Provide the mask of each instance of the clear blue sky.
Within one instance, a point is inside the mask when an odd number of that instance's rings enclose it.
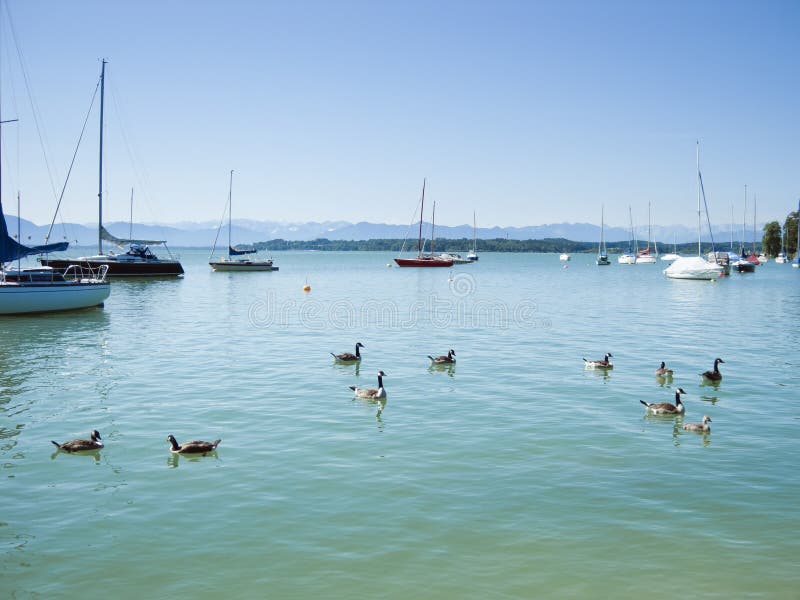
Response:
[[[217,221],[226,201],[229,169],[234,169],[234,218],[283,221],[336,220],[408,223],[416,207],[423,177],[428,177],[428,200],[437,200],[437,222],[452,225],[470,222],[475,209],[480,226],[599,221],[601,202],[611,225],[627,225],[629,203],[638,224],[645,224],[650,201],[658,224],[696,223],[695,139],[701,141],[701,164],[713,223],[729,223],[732,201],[740,222],[745,184],[758,201],[759,220],[784,219],[800,195],[800,2],[533,2],[346,2],[2,0],[9,8],[40,114],[56,186],[61,185],[104,58],[108,58],[106,183],[108,220],[128,219],[130,187],[136,187],[135,220],[148,222]],[[4,207],[13,215],[17,188],[23,193],[22,216],[40,224],[51,221],[54,205],[4,9],[2,18],[3,118],[20,117],[21,123],[4,127]],[[64,221],[96,222],[97,116],[93,114],[61,212]]]

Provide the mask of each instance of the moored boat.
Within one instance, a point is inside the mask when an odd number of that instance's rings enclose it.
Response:
[[[604,237],[604,206],[601,205],[601,226],[600,241],[598,245],[598,253],[596,263],[599,266],[607,266],[611,264],[607,253],[606,245]]]
[[[423,251],[422,225],[423,221],[426,180],[423,183],[421,200],[418,244],[418,253],[416,258],[404,258],[398,257],[394,259],[395,263],[401,267],[450,267],[454,264],[452,260],[433,254],[433,230],[431,234],[432,249],[430,254],[424,254]]]
[[[85,271],[79,267],[71,266],[62,271],[46,267],[28,268],[22,269],[20,259],[34,254],[66,250],[69,244],[65,242],[29,247],[21,244],[9,235],[1,200],[2,194],[0,193],[0,315],[24,314],[79,309],[101,305],[110,296],[110,284],[105,280],[106,270],[102,269],[95,272]],[[2,191],[2,160],[0,160],[0,192]],[[17,268],[6,266],[14,261],[17,261]],[[21,219],[18,208],[18,228]],[[21,239],[19,231],[16,238]],[[4,123],[0,117],[0,124]],[[0,159],[2,154],[0,147]]]
[[[280,269],[273,262],[271,258],[257,260],[242,257],[257,253],[256,249],[252,247],[244,248],[232,246],[231,238],[232,222],[232,182],[234,170],[230,170],[230,174],[228,199],[227,203],[228,221],[228,250],[227,255],[216,260],[212,259],[216,247],[217,239],[215,239],[212,249],[209,264],[214,271],[237,272],[274,271]],[[222,224],[221,220],[217,233],[218,238]]]
[[[106,61],[102,60],[100,83],[99,183],[98,190],[98,255],[76,258],[55,258],[43,257],[39,259],[41,264],[62,271],[71,265],[78,265],[82,268],[96,271],[105,266],[108,277],[175,277],[183,275],[184,271],[180,262],[176,258],[163,259],[156,256],[150,249],[150,245],[163,245],[169,251],[164,240],[143,240],[118,238],[109,233],[103,225],[102,213],[103,203],[103,145],[105,70]],[[103,240],[121,247],[129,246],[125,253],[103,252]]]
[[[680,257],[662,272],[669,278],[687,280],[714,280],[723,276],[723,267],[715,262],[709,262],[702,257],[701,248],[701,193],[704,197],[701,172],[699,165],[699,141],[697,147],[697,165],[698,199],[697,207],[698,221],[698,255],[690,257]]]

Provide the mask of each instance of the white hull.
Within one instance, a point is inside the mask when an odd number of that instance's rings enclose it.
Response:
[[[621,264],[635,264],[636,262],[636,258],[634,255],[630,254],[624,254],[619,257],[618,258],[618,263]]]
[[[681,257],[679,255],[675,253],[668,253],[670,254],[665,254],[660,257],[660,260],[665,261],[673,261]]]
[[[779,264],[784,264],[789,261],[788,260],[783,253],[779,253],[779,255],[775,258],[775,262]]]
[[[564,253],[559,256],[559,260],[562,261],[570,261],[571,259],[570,255],[566,253]]]
[[[699,280],[716,280],[723,276],[723,266],[709,262],[698,256],[694,257],[681,257],[664,270],[664,274],[669,278],[676,279]]]
[[[38,284],[25,284],[2,282],[0,286],[0,314],[6,315],[48,312],[79,309],[101,305],[110,296],[110,284],[106,282],[89,283],[83,282],[48,283]]]
[[[636,258],[635,263],[636,264],[654,264],[658,261],[657,260],[655,256],[641,256]]]
[[[272,261],[224,261],[208,262],[214,271],[226,271],[230,272],[239,271],[249,272],[256,271],[277,271],[278,267],[273,266]]]

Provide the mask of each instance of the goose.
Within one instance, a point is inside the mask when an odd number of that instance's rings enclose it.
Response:
[[[667,369],[663,360],[660,366],[655,372],[656,376],[662,377],[673,376],[673,369]]]
[[[378,389],[368,388],[359,388],[355,386],[349,386],[352,391],[354,392],[356,397],[364,399],[377,399],[386,397],[386,391],[383,385],[382,378],[386,375],[382,370],[378,372]]]
[[[355,346],[355,354],[347,352],[346,353],[338,354],[331,353],[335,360],[339,362],[354,362],[361,361],[360,348],[366,348],[361,342],[357,342]]]
[[[664,402],[660,403],[648,403],[642,400],[639,401],[648,408],[646,409],[651,413],[659,415],[684,414],[685,408],[681,401],[681,395],[686,393],[682,388],[678,388],[675,395],[676,400],[674,406],[673,404]]]
[[[442,364],[455,363],[456,361],[455,356],[456,352],[451,348],[446,356],[441,356],[435,357],[428,355],[428,357],[432,362],[434,364]]]
[[[721,381],[722,376],[718,368],[718,363],[724,363],[725,361],[720,358],[715,358],[714,364],[713,371],[707,371],[701,374],[705,378],[711,381]]]
[[[702,433],[706,433],[710,432],[710,427],[706,424],[712,421],[708,415],[704,415],[703,418],[702,423],[688,423],[683,425],[684,430]]]
[[[171,445],[170,452],[181,454],[203,454],[214,451],[222,439],[218,439],[213,442],[200,441],[196,440],[190,441],[180,445],[177,442],[174,436],[171,433],[167,438]]]
[[[613,365],[609,358],[613,356],[611,353],[606,353],[603,360],[598,360],[590,361],[584,358],[585,366],[588,369],[613,369]]]
[[[90,439],[74,439],[60,444],[51,440],[51,443],[55,445],[60,450],[67,452],[75,452],[93,450],[97,450],[104,447],[100,434],[97,430],[93,430],[90,434]]]

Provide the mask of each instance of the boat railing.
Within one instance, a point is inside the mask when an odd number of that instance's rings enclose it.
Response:
[[[108,271],[108,265],[100,265],[96,270],[89,267],[75,264],[70,264],[65,270],[63,274],[64,279],[68,281],[81,282],[93,281],[104,282]]]

